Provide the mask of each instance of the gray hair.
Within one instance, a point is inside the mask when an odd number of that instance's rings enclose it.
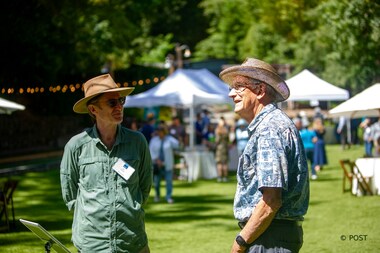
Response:
[[[250,84],[256,86],[262,83],[265,84],[266,88],[266,94],[270,99],[272,102],[276,102],[277,94],[277,93],[271,85],[269,85],[265,82],[252,78],[250,78]]]

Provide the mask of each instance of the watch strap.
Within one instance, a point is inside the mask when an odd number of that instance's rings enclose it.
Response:
[[[248,244],[240,234],[238,234],[235,239],[235,240],[237,243],[239,245],[243,247],[249,248],[248,247],[251,245],[249,244]]]

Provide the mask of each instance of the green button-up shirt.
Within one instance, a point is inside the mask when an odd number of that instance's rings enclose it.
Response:
[[[89,252],[138,252],[148,243],[144,224],[144,211],[142,207],[148,198],[152,183],[152,162],[147,142],[141,133],[119,126],[115,143],[112,150],[108,150],[99,137],[96,125],[75,136],[66,144],[62,160],[60,173],[63,198],[69,210],[74,210],[74,214],[72,230],[72,239],[74,244],[82,253]],[[120,157],[136,170],[127,181],[116,173],[112,167]]]

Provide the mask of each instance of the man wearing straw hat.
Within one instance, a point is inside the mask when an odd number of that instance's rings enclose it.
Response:
[[[241,65],[228,68],[221,72],[219,77],[231,86],[229,95],[235,104],[234,111],[249,123],[248,129],[249,140],[239,160],[237,171],[237,188],[234,201],[234,214],[241,229],[232,246],[231,252],[299,252],[303,242],[302,220],[308,208],[309,194],[308,170],[304,148],[297,129],[290,118],[277,107],[275,103],[286,100],[289,96],[289,88],[271,65],[257,59],[249,58]]]
[[[89,79],[83,86],[85,96],[76,103],[73,108],[74,112],[82,114],[89,113],[95,122],[94,126],[71,138],[65,147],[60,170],[62,194],[68,209],[74,211],[72,230],[72,241],[79,252],[139,252],[144,253],[149,252],[148,242],[144,222],[144,211],[142,207],[146,202],[152,185],[152,162],[147,142],[141,133],[127,129],[120,124],[123,120],[123,106],[126,96],[132,92],[134,88],[119,88],[110,75],[106,74]]]

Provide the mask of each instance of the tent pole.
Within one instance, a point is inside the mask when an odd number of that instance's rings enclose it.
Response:
[[[194,150],[194,138],[195,140],[194,131],[195,133],[194,124],[194,104],[191,104],[189,110],[190,108],[190,117],[189,122],[190,126],[190,133],[189,138],[190,138],[189,142],[190,150]]]

